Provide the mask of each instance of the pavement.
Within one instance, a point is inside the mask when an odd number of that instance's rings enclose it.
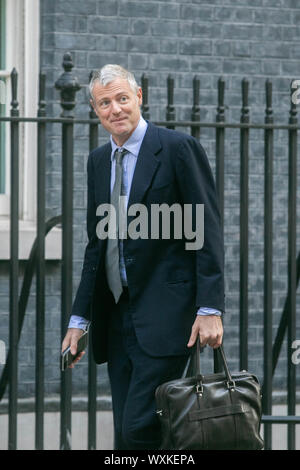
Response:
[[[17,433],[17,448],[20,450],[34,450],[34,440],[35,414],[31,412],[18,414]],[[99,450],[113,450],[113,423],[111,411],[99,411],[97,414],[97,431],[96,448]],[[87,450],[87,433],[88,417],[87,412],[77,411],[72,413],[72,450]],[[45,431],[44,442],[44,450],[59,450],[60,428],[60,412],[46,412],[44,416],[44,427]],[[273,450],[287,450],[287,424],[274,424],[272,428],[272,446]],[[8,439],[8,415],[3,413],[0,417],[0,450],[6,450]],[[286,405],[277,405],[273,407],[273,415],[286,415]],[[300,450],[300,424],[296,426],[296,450]],[[298,416],[300,413],[300,405],[297,405],[296,411]],[[261,434],[263,437],[263,424]]]

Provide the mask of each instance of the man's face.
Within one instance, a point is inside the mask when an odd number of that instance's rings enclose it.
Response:
[[[117,78],[105,86],[96,81],[93,90],[93,99],[91,102],[98,117],[103,126],[112,136],[116,144],[120,146],[129,138],[137,126],[140,118],[140,106],[142,103],[142,91],[140,87],[136,94],[130,86],[126,79]]]

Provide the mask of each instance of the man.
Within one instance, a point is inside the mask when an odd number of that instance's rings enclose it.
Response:
[[[223,332],[221,314],[224,308],[223,265],[223,246],[213,177],[204,150],[194,138],[182,133],[157,127],[141,118],[142,92],[131,73],[116,65],[105,65],[92,79],[90,86],[91,102],[102,125],[110,134],[110,142],[90,153],[87,166],[88,184],[87,229],[89,241],[86,248],[81,280],[73,306],[69,327],[62,346],[63,350],[71,344],[71,352],[75,355],[78,340],[83,330],[91,320],[93,352],[96,363],[107,362],[112,394],[116,449],[158,449],[161,441],[159,424],[155,406],[155,389],[161,383],[181,376],[191,349],[199,334],[201,345],[216,348],[221,345]],[[127,202],[128,228],[134,219],[132,210],[140,204],[148,210],[144,225],[151,226],[151,208],[158,204],[177,205],[183,208],[187,205],[192,208],[192,226],[195,230],[196,205],[204,203],[204,246],[200,249],[186,249],[186,236],[179,238],[170,230],[170,237],[165,237],[159,228],[155,236],[120,236],[118,221],[120,196]],[[105,213],[101,208],[107,208],[108,203],[112,204],[116,218],[110,218],[111,236],[104,237]],[[81,353],[71,367],[82,358]],[[175,223],[171,221],[170,228],[175,229]]]

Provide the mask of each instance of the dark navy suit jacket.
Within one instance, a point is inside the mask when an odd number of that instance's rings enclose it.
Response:
[[[209,307],[224,311],[224,291],[223,242],[220,224],[220,218],[214,181],[207,157],[201,145],[192,137],[186,134],[158,127],[149,123],[138,157],[129,198],[128,207],[136,203],[144,204],[149,210],[149,239],[124,239],[124,254],[132,317],[138,342],[141,348],[151,356],[164,356],[188,354],[190,350],[186,346],[190,335],[196,312],[199,307]],[[87,232],[89,241],[86,248],[81,279],[71,313],[91,320],[93,350],[95,361],[101,363],[107,361],[107,324],[114,305],[113,297],[107,285],[105,270],[105,253],[107,241],[97,238],[96,229],[100,217],[96,216],[97,206],[110,202],[111,143],[109,143],[94,150],[89,156],[87,168],[88,180]],[[172,226],[169,239],[151,239],[151,204],[175,204],[204,204],[204,244],[202,250],[185,250],[186,239],[176,239],[172,234]],[[133,220],[129,216],[128,225]]]

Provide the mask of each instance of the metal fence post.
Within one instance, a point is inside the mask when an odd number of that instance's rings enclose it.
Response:
[[[145,120],[149,120],[150,119],[150,115],[148,101],[148,78],[144,73],[141,78],[142,96],[143,97],[142,104],[142,115]]]
[[[216,189],[219,201],[221,230],[222,230],[222,236],[224,239],[224,169],[225,128],[223,127],[216,127]],[[225,93],[225,81],[221,76],[218,81],[218,103],[216,119],[216,123],[221,123],[225,122],[224,91]],[[218,355],[216,350],[214,350],[214,370],[216,373],[222,371],[222,366],[219,355]],[[224,263],[225,265],[225,258]]]
[[[66,53],[63,58],[63,64],[64,72],[54,85],[61,93],[61,103],[62,110],[61,117],[69,118],[71,122],[64,122],[62,125],[62,233],[62,280],[61,284],[62,288],[61,305],[62,312],[61,323],[62,341],[64,337],[67,329],[67,324],[72,305],[73,257],[73,132],[74,124],[71,119],[74,119],[73,112],[75,105],[75,97],[76,93],[81,87],[72,72],[73,65],[72,58],[70,53]],[[60,448],[66,450],[71,448],[71,370],[69,369],[61,374],[61,425]]]
[[[198,76],[194,76],[193,81],[193,104],[191,118],[193,122],[200,122],[200,108],[199,104],[200,100],[200,80]],[[200,126],[192,126],[191,129],[191,135],[197,139],[198,141],[200,137]]]
[[[272,316],[272,275],[273,271],[272,264],[273,217],[273,129],[266,129],[264,134],[265,144],[265,165],[264,202],[264,375],[263,398],[263,414],[272,415],[272,325],[273,321]],[[266,107],[265,124],[273,124],[272,93],[272,84],[268,79],[265,84],[266,90]],[[265,450],[272,449],[272,425],[264,424],[264,432]]]
[[[174,79],[170,74],[167,79],[167,99],[166,116],[166,120],[169,121],[175,121],[176,117],[175,117],[174,96]],[[175,125],[168,125],[167,128],[170,129],[175,129]]]
[[[224,175],[225,133],[225,127],[217,127],[216,130],[216,187],[219,200],[220,210],[221,216],[221,220],[222,232],[224,228]],[[218,81],[218,103],[216,119],[216,123],[225,123],[225,108],[224,103],[225,81],[221,76]]]
[[[241,128],[240,135],[240,162],[241,166],[240,187],[240,272],[240,369],[248,369],[248,189],[249,167],[249,128]],[[242,81],[242,99],[241,122],[243,124],[249,123],[249,115],[248,98],[249,82],[245,77]]]
[[[37,261],[36,284],[36,395],[35,438],[35,445],[36,449],[43,449],[44,441],[44,359],[45,337],[45,224],[45,159],[46,137],[46,122],[38,122],[38,134],[37,143],[38,151],[37,174]],[[38,117],[46,117],[45,89],[45,83],[46,77],[45,73],[40,73],[39,80],[39,102]]]
[[[288,354],[287,352],[288,362],[287,366],[288,372],[288,415],[294,415],[296,408],[296,367],[292,360],[292,345],[295,339],[296,327],[296,287],[297,283],[296,252],[296,241],[297,237],[296,232],[297,208],[296,209],[297,195],[297,129],[289,129],[289,160],[288,211],[288,343]],[[288,449],[295,449],[295,425],[291,423],[288,426]],[[297,112],[297,105],[291,100],[289,124],[294,125],[298,125]],[[291,85],[291,97],[294,90]]]
[[[19,312],[18,298],[19,270],[19,121],[11,121],[11,160],[10,217],[10,306],[9,329],[9,341],[11,354],[9,364],[9,427],[8,446],[9,450],[15,450],[17,447],[17,401],[18,379],[18,334]],[[12,89],[11,116],[18,118],[19,114],[17,96],[17,89],[18,75],[15,67],[11,74]]]
[[[96,424],[97,410],[97,367],[92,354],[92,348],[91,335],[89,335],[88,369],[88,450],[96,450],[96,444],[97,428]],[[98,127],[99,123],[91,123],[89,126],[89,150],[90,152],[98,146]],[[97,116],[91,104],[90,107],[89,118],[92,119],[97,119]],[[90,81],[92,78],[92,71],[90,75]]]

